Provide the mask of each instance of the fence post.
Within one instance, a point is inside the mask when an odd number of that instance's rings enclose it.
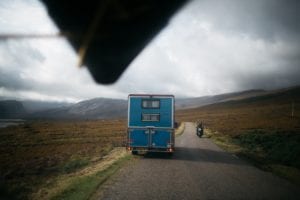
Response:
[[[292,101],[292,107],[291,116],[293,119],[294,115],[294,101]]]

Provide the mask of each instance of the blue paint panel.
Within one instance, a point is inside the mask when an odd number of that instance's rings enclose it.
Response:
[[[131,140],[131,146],[140,147],[148,147],[149,143],[148,138],[149,135],[145,133],[145,130],[139,129],[134,129],[129,132],[129,137]]]
[[[159,127],[173,128],[173,123],[172,125],[173,118],[172,113],[173,115],[173,99],[172,97],[168,98],[164,97],[165,98],[151,98],[156,100],[160,100],[160,108],[142,108],[142,100],[148,98],[144,97],[140,97],[130,96],[129,115],[129,127],[135,126],[142,127],[150,126]],[[142,116],[143,112],[145,114],[159,114],[160,116],[160,120],[155,122],[151,121],[142,121]]]
[[[152,141],[151,139],[152,144],[151,145],[152,147],[167,148],[168,143],[170,143],[171,132],[166,130],[155,130],[155,132],[156,133],[152,134]]]

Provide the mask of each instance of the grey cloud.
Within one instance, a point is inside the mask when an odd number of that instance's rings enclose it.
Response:
[[[183,39],[178,37],[176,41],[170,41],[178,44],[178,40],[182,40],[181,53],[179,54],[177,49],[172,49],[177,46],[171,44],[171,51],[181,58],[188,52],[190,57],[194,64],[198,66],[198,71],[202,71],[211,77],[205,81],[210,82],[212,77],[222,85],[216,85],[219,83],[212,83],[209,87],[217,89],[222,87],[233,90],[239,90],[257,88],[271,89],[300,84],[300,45],[300,13],[300,1],[294,0],[255,0],[251,1],[231,0],[207,0],[199,1],[195,0],[182,13],[178,15],[173,25],[184,33]],[[212,26],[210,29],[215,33],[219,33],[217,40],[221,34],[226,43],[225,45],[214,40],[212,35],[202,36],[203,31],[199,27],[202,21]],[[259,44],[263,47],[254,47]],[[180,27],[176,23],[181,22]],[[249,46],[243,47],[244,43]],[[248,50],[243,52],[243,48]]]
[[[249,1],[237,0],[224,0],[220,1],[216,0],[209,0],[199,1],[195,0],[190,7],[191,12],[192,12],[200,18],[203,17],[211,21],[216,29],[219,29],[230,34],[234,33],[245,34],[255,38],[261,38],[267,40],[272,40],[277,38],[275,37],[283,37],[286,39],[297,37],[300,29],[300,17],[299,13],[300,7],[300,1],[296,0],[253,0]]]
[[[300,27],[299,2],[295,0],[218,0],[195,0],[173,19],[169,26],[148,46],[126,71],[118,82],[111,87],[97,86],[86,73],[79,72],[75,66],[76,62],[68,45],[62,42],[55,43],[16,41],[0,42],[0,86],[12,91],[31,91],[42,95],[63,98],[84,99],[102,96],[103,97],[126,98],[128,93],[171,93],[177,96],[200,96],[255,88],[272,89],[300,84],[300,39],[299,33]],[[9,25],[9,11],[1,27],[1,11],[0,13],[0,32],[5,30],[5,25]],[[22,2],[21,6],[40,5],[34,0],[27,0],[27,4],[20,0],[12,2]],[[13,24],[21,29],[26,29],[26,24]],[[12,8],[2,5],[0,0],[0,10]],[[42,22],[47,23],[47,19],[36,22],[37,26]],[[21,74],[31,74],[27,79]],[[11,30],[15,27],[6,27],[6,30]],[[30,21],[33,16],[29,16],[26,20]],[[29,30],[34,30],[35,26],[31,26]],[[53,31],[57,31],[54,26]]]
[[[0,41],[0,51],[2,59],[0,63],[0,87],[4,87],[8,89],[14,90],[25,89],[32,89],[35,83],[29,82],[25,79],[22,78],[22,71],[30,66],[31,67],[36,65],[40,65],[46,58],[41,54],[39,50],[32,48],[27,42],[23,41],[13,41],[7,40],[9,41]],[[31,72],[34,73],[34,71]]]
[[[288,70],[284,70],[266,74],[258,74],[260,73],[250,76],[243,76],[237,77],[235,80],[237,85],[238,83],[241,88],[248,89],[254,89],[252,88],[261,89],[259,88],[266,89],[274,89],[286,87],[290,87],[295,85],[299,85],[299,77],[300,71],[299,67],[295,67],[293,68]]]
[[[14,72],[12,71],[8,72],[0,71],[0,87],[3,87],[10,90],[24,90],[32,89],[32,88],[27,82],[22,80],[19,75],[18,72]]]

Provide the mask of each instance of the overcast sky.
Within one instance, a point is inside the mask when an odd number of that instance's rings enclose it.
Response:
[[[65,101],[74,102],[97,97],[120,98],[126,98],[129,93],[162,93],[173,94],[179,97],[192,97],[217,94],[252,89],[272,89],[300,85],[300,1],[294,0],[197,0],[190,3],[175,16],[168,25],[144,50],[133,62],[118,81],[110,86],[98,85],[92,79],[86,68],[78,68],[76,54],[65,39],[20,39],[0,40],[0,99],[29,99],[53,101]],[[45,8],[38,0],[0,0],[0,34],[54,34],[60,32],[48,16]]]

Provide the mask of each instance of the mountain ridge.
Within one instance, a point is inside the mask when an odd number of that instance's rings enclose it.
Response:
[[[14,118],[37,119],[90,119],[103,119],[122,118],[126,118],[127,114],[127,100],[119,99],[106,98],[98,97],[100,98],[95,98],[78,102],[73,104],[67,103],[63,103],[43,102],[45,103],[30,101],[32,102],[24,101],[10,100],[0,101],[0,118]],[[177,98],[175,101],[175,106],[176,110],[191,109],[221,103],[233,103],[255,101],[262,101],[263,98],[275,98],[279,97],[283,99],[282,95],[300,94],[300,86],[294,86],[296,87],[285,88],[274,90],[265,90],[257,89],[214,95],[190,98]],[[6,103],[10,101],[10,105]]]

